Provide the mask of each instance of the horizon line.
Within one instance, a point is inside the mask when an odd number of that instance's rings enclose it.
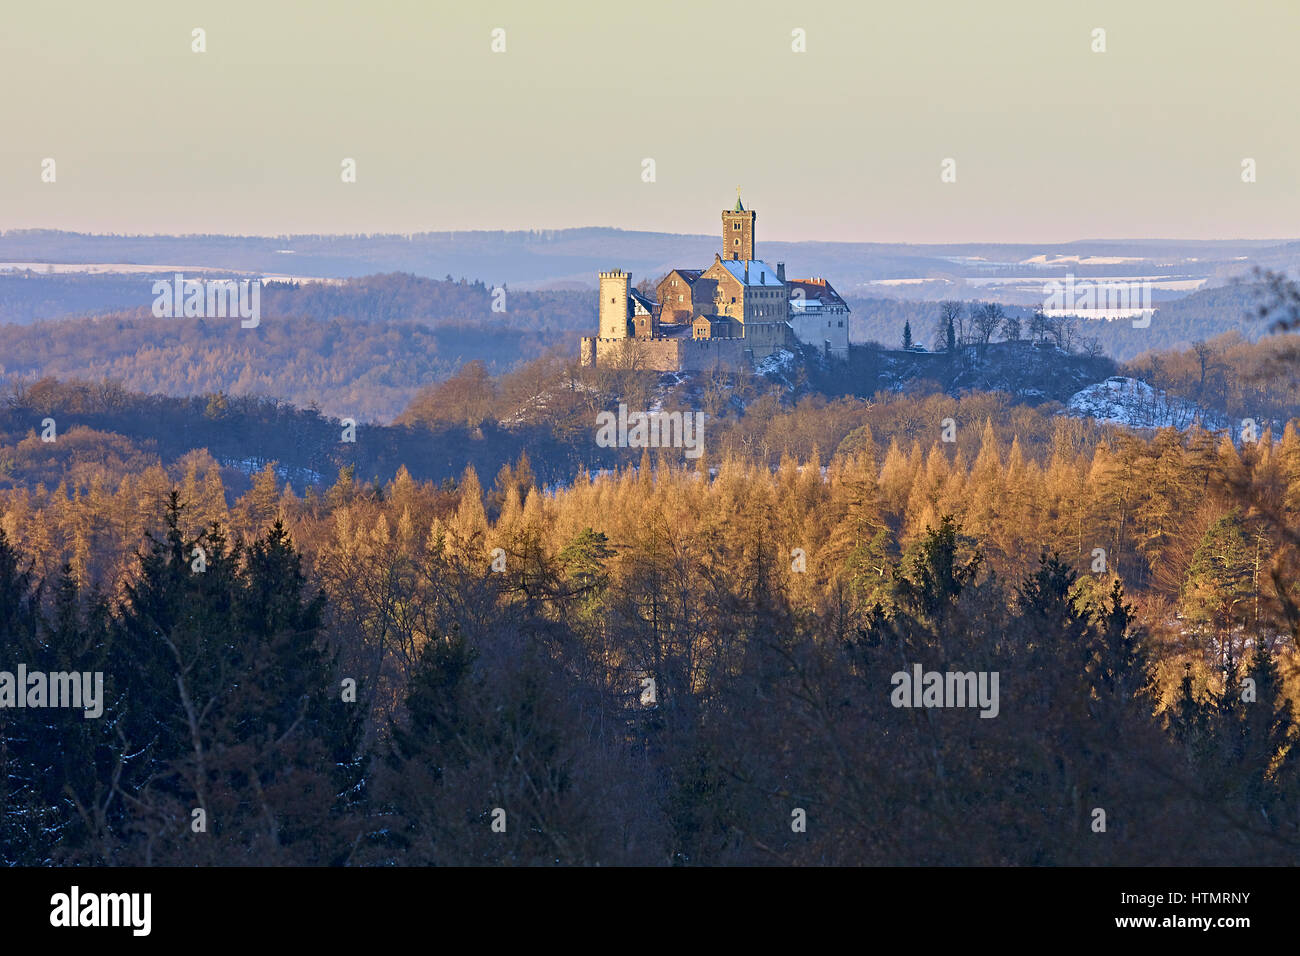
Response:
[[[714,234],[681,233],[598,225],[558,227],[536,227],[512,229],[495,228],[424,230],[412,232],[330,232],[266,233],[187,232],[181,233],[149,232],[89,232],[51,227],[20,227],[0,229],[0,238],[23,233],[42,233],[97,239],[180,239],[203,238],[283,240],[324,238],[341,239],[411,239],[423,237],[487,234],[540,234],[602,230],[633,235],[661,236],[714,241]],[[1084,237],[1065,240],[996,240],[966,239],[931,241],[894,240],[796,239],[767,238],[763,243],[843,245],[908,246],[1061,246],[1085,243],[1263,243],[1288,244],[1300,242],[1300,235],[1288,237],[1213,237],[1182,238],[1162,236],[1117,237]]]

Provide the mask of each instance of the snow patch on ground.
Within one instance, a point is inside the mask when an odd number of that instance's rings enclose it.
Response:
[[[323,476],[315,470],[277,464],[274,469],[277,478],[285,482],[303,482],[313,484],[322,484]],[[220,465],[233,468],[251,477],[264,470],[268,462],[258,458],[247,458],[243,459],[218,459]]]
[[[783,375],[793,369],[798,357],[791,351],[781,349],[767,356],[755,365],[755,371],[757,375],[768,376]]]
[[[506,427],[519,426],[535,420],[547,411],[555,397],[553,389],[546,389],[541,392],[521,402],[513,414],[501,419],[501,424]],[[578,381],[571,381],[563,384],[563,388],[581,392],[595,393],[599,390],[593,386]]]
[[[1227,428],[1227,422],[1218,413],[1207,410],[1190,401],[1173,396],[1138,379],[1114,375],[1102,382],[1089,385],[1069,398],[1064,414],[1093,418],[1102,423],[1142,429],[1155,429],[1169,427],[1185,430],[1197,425],[1208,430],[1221,430]]]

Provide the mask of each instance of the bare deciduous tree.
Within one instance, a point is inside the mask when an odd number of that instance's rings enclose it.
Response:
[[[973,303],[970,310],[972,324],[975,338],[978,344],[987,345],[993,335],[1003,323],[1007,315],[999,303]]]
[[[938,343],[947,342],[947,331],[950,325],[954,330],[957,344],[961,344],[964,340],[964,334],[963,319],[964,307],[963,303],[953,300],[945,300],[940,303],[940,314],[934,330],[934,341],[938,347]]]

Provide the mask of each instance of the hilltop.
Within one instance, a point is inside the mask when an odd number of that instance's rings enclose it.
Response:
[[[852,347],[847,367],[836,367],[810,357],[768,374],[792,386],[806,386],[824,394],[850,394],[869,397],[881,392],[931,393],[940,392],[955,397],[968,392],[1002,392],[1025,404],[1036,405],[1051,401],[1064,402],[1082,387],[1114,375],[1118,365],[1109,358],[1069,353],[1055,346],[1020,341],[992,343],[986,346],[964,346],[954,353],[891,349],[872,344]]]

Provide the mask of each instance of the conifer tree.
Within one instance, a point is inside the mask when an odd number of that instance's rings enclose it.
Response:
[[[1214,523],[1206,532],[1196,550],[1181,595],[1181,606],[1189,622],[1218,643],[1217,656],[1224,661],[1236,654],[1234,635],[1253,617],[1252,597],[1254,592],[1252,551],[1247,541],[1240,511],[1235,510]]]
[[[361,801],[360,707],[344,702],[329,653],[320,642],[323,598],[307,598],[299,559],[279,521],[248,548],[228,548],[222,531],[214,526],[193,542],[181,537],[179,499],[174,493],[166,517],[166,537],[153,539],[114,626],[107,653],[115,690],[110,707],[121,744],[110,772],[123,809],[108,824],[122,843],[123,860],[165,861],[341,863],[355,839],[345,823],[332,824]],[[203,837],[191,831],[192,810],[202,809],[208,825]]]
[[[40,712],[0,707],[0,808],[0,863],[36,865],[47,861],[50,847],[43,834],[53,815],[43,792],[39,749],[47,742],[27,717]],[[5,669],[13,672],[19,662],[34,664],[38,659],[38,635],[40,590],[30,566],[26,566],[0,527],[0,648],[4,653]],[[14,687],[14,693],[25,693],[25,688]]]

